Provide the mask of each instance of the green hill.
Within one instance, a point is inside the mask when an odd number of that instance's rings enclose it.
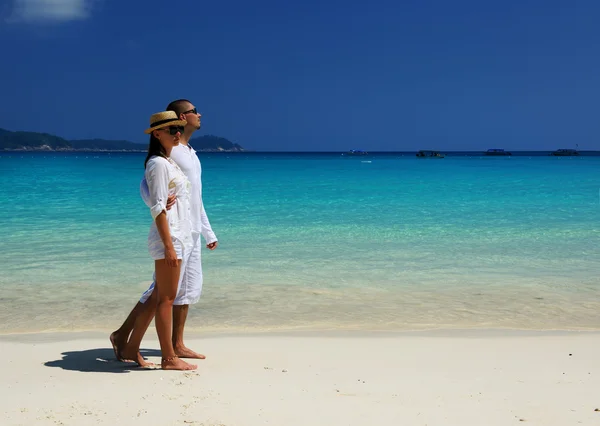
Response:
[[[97,151],[139,151],[143,152],[147,150],[147,144],[141,144],[123,140],[108,140],[100,139],[78,140],[68,140],[51,134],[19,131],[15,132],[0,128],[0,151]],[[245,151],[243,147],[224,138],[211,135],[207,135],[193,138],[190,142],[196,151],[216,151],[239,152]]]
[[[88,139],[90,140],[73,140],[69,141],[73,150],[90,151],[145,151],[148,147],[144,144],[134,143],[129,141],[121,140]]]
[[[68,150],[71,146],[69,141],[59,137],[45,133],[25,132],[11,132],[4,129],[0,129],[0,149],[5,150],[19,150],[31,148],[31,149],[44,150]]]
[[[246,150],[243,147],[224,138],[211,135],[205,135],[198,137],[190,139],[190,144],[195,150],[200,151],[218,151],[241,152]]]

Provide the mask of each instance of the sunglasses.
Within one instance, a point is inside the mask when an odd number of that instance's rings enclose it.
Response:
[[[197,108],[194,108],[194,109],[187,111],[183,112],[183,114],[190,114],[188,113],[198,114]]]
[[[179,133],[183,134],[184,130],[184,126],[170,126],[167,128],[163,128],[162,130],[168,131],[170,135],[174,136],[175,135],[178,133]]]

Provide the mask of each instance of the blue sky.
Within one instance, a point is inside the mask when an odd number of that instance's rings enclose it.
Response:
[[[249,149],[275,151],[413,150],[429,148],[448,150],[482,150],[495,147],[526,150],[567,148],[600,149],[600,1],[535,0],[492,2],[470,0],[370,1],[265,1],[171,2],[152,0],[4,0],[0,5],[0,43],[4,55],[0,71],[0,127],[12,130],[44,131],[72,139],[101,138],[147,142],[143,132],[151,113],[162,110],[171,99],[190,98],[204,115],[201,133],[223,136]]]

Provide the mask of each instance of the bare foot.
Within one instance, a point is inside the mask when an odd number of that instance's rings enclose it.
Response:
[[[109,338],[116,358],[117,360],[122,361],[124,360],[121,354],[121,350],[120,349],[122,345],[123,347],[125,342],[121,341],[120,337],[116,331],[111,334]]]
[[[184,346],[175,346],[174,344],[174,350],[176,355],[181,358],[200,359],[206,359],[205,355],[197,353],[190,349]]]
[[[121,352],[123,362],[124,361],[131,361],[136,363],[141,367],[152,367],[156,365],[152,363],[145,360],[139,351],[135,351],[135,355],[132,351],[132,353],[128,353],[126,349]]]
[[[175,356],[176,357],[163,358],[161,364],[161,368],[165,370],[193,370],[197,369],[197,365],[190,364],[180,359],[179,357]]]

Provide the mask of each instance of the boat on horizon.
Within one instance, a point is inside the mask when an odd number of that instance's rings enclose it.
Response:
[[[510,156],[513,154],[510,152],[506,151],[503,149],[488,149],[484,154],[484,155],[489,156]]]
[[[580,154],[577,150],[573,149],[559,149],[555,151],[554,151],[549,155],[553,156],[579,156]]]
[[[434,150],[419,150],[416,155],[416,157],[421,158],[444,158],[446,154],[443,154],[438,151]]]
[[[352,156],[361,156],[368,155],[368,152],[361,150],[351,150],[346,153],[345,154],[345,155]],[[344,155],[343,153],[342,155]]]

